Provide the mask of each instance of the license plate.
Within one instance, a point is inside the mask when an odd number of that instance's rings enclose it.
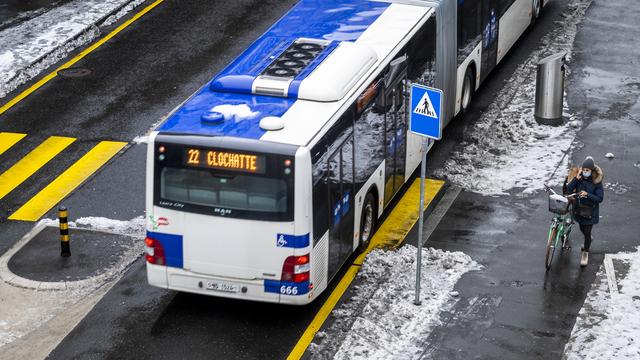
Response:
[[[206,281],[206,286],[207,290],[218,291],[224,292],[235,293],[239,292],[239,285],[219,282],[208,281],[207,283]]]

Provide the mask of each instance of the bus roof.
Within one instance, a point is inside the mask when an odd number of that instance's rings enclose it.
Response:
[[[156,130],[162,133],[189,134],[208,136],[228,136],[298,145],[307,145],[315,136],[346,103],[373,73],[376,68],[399,50],[399,46],[431,10],[427,7],[381,1],[359,0],[302,0],[228,66],[172,113]],[[276,131],[265,131],[259,125],[264,117],[280,117],[284,125],[283,129]],[[294,65],[290,68],[282,69],[286,64]],[[294,62],[281,63],[287,59]]]

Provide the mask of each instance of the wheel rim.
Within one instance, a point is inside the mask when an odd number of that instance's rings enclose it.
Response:
[[[362,241],[363,245],[368,244],[372,232],[373,224],[373,206],[369,201],[365,207],[363,213],[364,213],[362,233]]]
[[[539,17],[540,13],[540,4],[541,4],[540,0],[534,0],[534,17],[537,19]]]
[[[470,76],[465,76],[463,89],[462,106],[464,110],[468,109],[470,103],[471,97],[471,81]]]
[[[548,271],[549,268],[550,269],[554,253],[555,253],[555,240],[557,233],[557,228],[554,227],[551,231],[549,235],[546,252],[545,259],[545,265]]]

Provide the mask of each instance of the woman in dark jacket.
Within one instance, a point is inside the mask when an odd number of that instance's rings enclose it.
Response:
[[[586,266],[588,262],[588,254],[591,243],[591,234],[593,225],[599,223],[599,205],[603,200],[604,196],[604,192],[602,183],[604,174],[601,168],[596,165],[592,157],[587,157],[583,162],[581,171],[567,185],[567,193],[577,193],[577,200],[573,207],[574,218],[579,224],[585,239],[583,249],[581,255],[581,266]]]

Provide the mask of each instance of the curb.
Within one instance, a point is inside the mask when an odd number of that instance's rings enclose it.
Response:
[[[26,234],[10,249],[0,257],[0,280],[8,284],[13,286],[27,289],[56,291],[80,289],[91,287],[98,287],[105,283],[110,281],[117,277],[123,272],[134,262],[140,257],[141,253],[137,254],[135,248],[130,249],[126,252],[124,261],[109,269],[103,274],[87,278],[82,280],[70,281],[45,282],[32,280],[16,275],[9,269],[8,264],[11,258],[31,240],[48,226],[44,224],[38,224]],[[89,230],[91,231],[122,236],[128,236],[105,231],[93,230]],[[126,256],[127,253],[132,253],[136,256]]]

